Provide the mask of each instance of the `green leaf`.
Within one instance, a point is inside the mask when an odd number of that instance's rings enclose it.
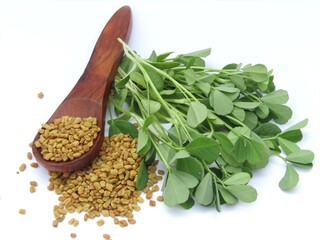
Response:
[[[194,188],[198,183],[198,179],[196,178],[192,175],[188,173],[182,171],[176,170],[175,171],[171,173],[175,174],[186,186],[186,187],[190,188]]]
[[[203,178],[204,174],[204,170],[203,166],[200,161],[192,157],[189,157],[185,158],[177,159],[176,165],[176,169],[190,174],[192,175],[199,180],[200,180]]]
[[[258,108],[255,109],[255,111],[257,115],[260,119],[264,119],[268,117],[270,112],[269,107],[265,104],[261,103],[258,107]]]
[[[237,101],[239,102],[234,102],[234,105],[240,108],[247,109],[253,109],[257,108],[260,104],[259,102],[243,102]]]
[[[276,136],[281,133],[281,129],[276,125],[272,123],[268,122],[262,124],[255,129],[254,130],[255,133],[261,137],[265,138],[272,137]]]
[[[231,113],[233,109],[233,102],[224,94],[220,91],[216,90],[212,90],[209,96],[209,99],[210,105],[218,115],[226,115]]]
[[[237,75],[232,75],[231,74],[230,79],[232,82],[233,83],[235,84],[237,88],[239,88],[240,91],[243,92],[246,90],[246,86],[244,80],[241,76]]]
[[[138,190],[142,190],[146,187],[148,180],[148,173],[146,165],[144,160],[143,159],[140,163],[137,179],[135,185]]]
[[[195,128],[204,121],[207,117],[207,108],[204,104],[197,102],[191,102],[187,114],[187,122],[189,126]]]
[[[235,106],[231,114],[239,120],[242,121],[244,121],[246,115],[244,109],[240,108]]]
[[[164,86],[164,82],[163,78],[154,68],[150,66],[145,64],[144,67],[144,68],[151,80],[157,90],[159,91],[163,90]]]
[[[210,90],[210,84],[205,82],[198,82],[193,85],[195,86],[201,90],[207,98],[208,94],[209,96]]]
[[[245,172],[240,172],[232,175],[224,180],[224,184],[229,185],[242,185],[246,184],[250,181],[251,177],[250,174],[249,174]]]
[[[208,49],[205,49],[189,53],[185,54],[182,55],[187,56],[200,57],[200,58],[209,56],[211,52],[211,48],[206,48]]]
[[[169,163],[171,164],[169,165],[173,165],[173,164],[177,159],[186,158],[190,157],[189,153],[185,150],[181,150],[177,152],[176,152],[172,159]]]
[[[183,203],[180,204],[181,207],[187,210],[192,208],[195,204],[195,202],[193,198],[191,197],[189,197],[187,201]]]
[[[132,72],[130,74],[130,79],[134,82],[141,86],[141,87],[145,88],[147,87],[146,83],[144,79],[144,76],[140,73],[136,71]]]
[[[149,138],[147,134],[141,129],[139,129],[138,134],[138,138],[137,151],[138,153],[143,155],[147,153],[149,150],[151,146],[151,141],[150,143]]]
[[[243,122],[248,128],[253,129],[255,128],[258,123],[258,117],[252,112],[246,111],[245,114],[245,118]]]
[[[212,175],[209,173],[207,173],[200,183],[196,189],[195,194],[195,199],[199,204],[204,205],[209,205],[213,200],[214,195],[213,192],[213,187],[212,180],[213,182]]]
[[[249,163],[254,165],[255,164],[259,163],[261,161],[266,161],[264,160],[268,159],[268,155],[266,152],[265,146],[257,141],[253,140],[249,140],[247,141],[246,142],[247,156],[247,160]]]
[[[227,204],[231,204],[232,205],[236,203],[238,201],[236,197],[230,193],[227,189],[220,185],[218,185],[218,189],[223,199]]]
[[[196,81],[196,75],[193,69],[188,69],[184,71],[184,75],[187,83],[189,85],[193,85]]]
[[[262,97],[261,98],[262,101],[266,103],[275,104],[286,104],[289,99],[288,92],[280,89],[270,93],[269,94]]]
[[[243,163],[247,158],[247,148],[245,139],[243,137],[239,137],[237,141],[235,143],[234,148],[234,152],[235,160],[239,163]]]
[[[243,202],[249,203],[254,202],[257,198],[257,193],[256,189],[249,185],[231,185],[226,187],[227,190],[238,199]]]
[[[205,83],[212,84],[216,76],[214,75],[216,74],[207,74],[209,75],[205,75],[203,76],[198,78],[198,81],[201,82]]]
[[[233,151],[234,146],[233,145],[229,138],[228,139],[227,135],[221,132],[216,132],[213,134],[214,138],[216,138],[220,144],[222,149],[231,154]]]
[[[152,144],[149,150],[145,155],[144,157],[145,163],[148,166],[150,166],[154,161],[156,157],[156,150],[154,146]]]
[[[161,104],[159,102],[149,99],[143,99],[145,98],[141,99],[141,102],[144,109],[146,111],[150,114],[153,114],[159,111],[161,107]]]
[[[190,191],[189,190],[186,186],[174,172],[170,172],[172,173],[169,173],[167,181],[163,192],[164,202],[167,206],[172,207],[176,205],[181,204],[187,201],[189,198]]]
[[[293,188],[298,184],[299,180],[299,176],[298,174],[291,164],[287,164],[286,170],[285,174],[281,180],[280,179],[279,186],[280,188],[285,191],[289,190]]]
[[[300,147],[295,143],[288,140],[282,138],[278,138],[278,140],[279,144],[282,149],[287,155],[300,150]]]
[[[268,75],[268,71],[266,67],[262,64],[257,64],[255,65],[248,65],[244,67],[243,66],[243,70],[246,74],[247,72],[252,79],[252,80],[259,83],[259,82],[263,82],[268,80],[269,76]]]
[[[280,134],[279,137],[280,137],[287,140],[294,142],[300,142],[298,141],[302,140],[303,136],[301,130],[293,130],[291,131],[287,131]]]
[[[220,146],[218,142],[213,139],[205,137],[200,137],[195,139],[190,143],[186,146],[186,150],[192,155],[200,159],[204,160],[207,164],[211,164],[212,163],[218,158],[220,151]]]
[[[287,123],[288,121],[292,116],[292,112],[291,108],[285,105],[273,104],[269,103],[267,104],[271,111],[273,118],[276,123],[283,124]]]
[[[129,134],[132,138],[137,138],[138,136],[138,131],[134,126],[133,124],[128,121],[124,120],[113,120],[110,125],[109,130],[109,137],[113,136],[113,135],[121,133],[125,134]]]
[[[159,144],[158,147],[161,154],[166,162],[171,162],[174,157],[176,153],[176,150],[175,150],[171,147],[165,144]]]
[[[284,132],[288,132],[302,129],[303,128],[308,124],[308,119],[305,119],[295,124],[284,131]]]
[[[294,152],[287,155],[286,160],[293,163],[304,164],[310,164],[314,159],[314,153],[312,151],[308,150],[300,150],[295,152]]]
[[[180,66],[180,63],[178,62],[169,61],[167,62],[149,62],[151,65],[157,68],[162,70],[169,69]]]

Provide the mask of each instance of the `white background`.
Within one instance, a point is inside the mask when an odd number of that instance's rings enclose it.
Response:
[[[102,233],[109,233],[114,240],[173,239],[191,240],[196,239],[297,239],[320,240],[320,234],[320,181],[319,148],[320,38],[320,1],[310,1],[155,1],[30,1],[0,0],[0,130],[1,165],[0,180],[0,239],[48,239],[70,239],[70,232],[78,233],[77,239],[102,239]],[[126,228],[115,226],[109,218],[104,226],[98,227],[94,221],[82,222],[76,229],[66,223],[72,217],[82,220],[82,215],[68,215],[66,220],[56,229],[51,226],[53,205],[58,203],[57,196],[46,189],[48,178],[46,170],[30,168],[26,155],[28,147],[41,123],[45,122],[77,81],[85,67],[95,43],[106,22],[119,7],[127,4],[131,6],[133,14],[133,27],[129,45],[144,57],[148,57],[151,51],[185,53],[211,47],[213,53],[206,59],[208,66],[220,68],[229,63],[262,63],[274,70],[276,86],[289,92],[290,99],[288,104],[294,111],[288,126],[306,118],[310,119],[309,124],[303,131],[304,137],[300,147],[313,150],[316,156],[312,170],[299,170],[300,182],[296,189],[288,193],[282,192],[277,186],[286,169],[280,159],[272,158],[266,168],[256,172],[251,184],[258,190],[258,200],[251,204],[240,203],[233,206],[223,206],[220,214],[215,209],[197,206],[188,211],[178,208],[169,208],[159,203],[154,209],[145,204],[135,216],[137,223]],[[38,180],[37,192],[32,195],[29,191],[29,180]],[[21,163],[27,163],[29,168],[23,173],[16,173]],[[39,100],[36,94],[42,90],[45,99]],[[20,207],[28,211],[24,216],[18,214]]]

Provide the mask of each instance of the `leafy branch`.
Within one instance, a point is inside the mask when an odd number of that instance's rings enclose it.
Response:
[[[209,206],[214,205],[219,212],[222,204],[235,204],[238,200],[250,203],[257,199],[257,190],[248,184],[253,176],[255,169],[263,168],[268,164],[270,156],[274,155],[283,160],[286,165],[286,171],[278,186],[285,191],[297,186],[299,176],[295,167],[311,167],[314,155],[310,150],[301,150],[297,144],[302,138],[301,129],[308,124],[305,119],[282,132],[278,125],[287,123],[292,116],[292,109],[286,105],[289,98],[285,90],[275,90],[273,73],[261,64],[251,65],[229,64],[220,70],[206,67],[203,59],[210,54],[210,48],[170,58],[171,52],[158,55],[154,50],[148,59],[143,59],[119,38],[123,46],[125,55],[118,71],[110,101],[109,108],[113,108],[117,117],[110,120],[109,136],[121,132],[130,134],[138,139],[137,151],[145,157],[140,167],[136,187],[140,189],[144,188],[148,177],[146,169],[157,155],[164,164],[167,170],[163,186],[164,201],[169,206],[179,205],[187,209],[191,208],[196,202],[202,205]],[[139,127],[135,128],[130,122],[133,118]]]

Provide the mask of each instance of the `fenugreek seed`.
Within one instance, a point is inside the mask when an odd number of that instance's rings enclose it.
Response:
[[[120,223],[119,219],[115,217],[113,220],[114,220],[114,224],[119,224]]]
[[[53,227],[57,227],[59,223],[59,221],[60,220],[57,219],[53,220],[52,225]]]
[[[34,168],[38,168],[39,166],[39,164],[35,162],[33,162],[29,165]]]
[[[30,181],[30,185],[37,186],[38,186],[38,183],[35,181]]]
[[[119,223],[120,227],[127,227],[128,226],[128,222],[125,220],[120,220]]]
[[[158,170],[158,174],[163,175],[166,173],[162,170]]]
[[[148,199],[148,200],[152,198],[152,193],[153,195],[152,191],[148,191],[146,195],[146,199]]]
[[[75,219],[76,218],[71,218],[68,222],[69,225],[72,225],[74,223]]]
[[[161,202],[165,201],[164,200],[163,196],[158,196],[157,199],[157,201]]]
[[[77,237],[76,233],[71,233],[70,236],[72,238],[76,238]]]
[[[32,153],[31,152],[27,152],[27,159],[32,160]]]
[[[105,221],[102,219],[101,219],[97,221],[97,225],[100,226],[104,225]]]
[[[111,236],[108,234],[103,234],[103,238],[106,240],[111,240]]]
[[[39,92],[37,95],[38,98],[41,99],[45,96],[44,95],[43,92]]]
[[[19,209],[19,214],[24,215],[26,214],[26,210],[24,209]]]
[[[25,171],[26,167],[26,163],[25,165],[24,163],[20,165],[19,170],[21,172]]]
[[[135,225],[136,221],[134,218],[129,218],[128,221],[128,223],[133,225],[134,223]]]
[[[156,206],[156,201],[152,200],[150,200],[149,203],[150,206]]]
[[[73,220],[75,221],[71,224],[75,227],[77,227],[79,225],[79,221],[77,220]]]
[[[34,185],[30,185],[30,189],[29,187],[30,193],[32,193],[36,192],[36,189]]]

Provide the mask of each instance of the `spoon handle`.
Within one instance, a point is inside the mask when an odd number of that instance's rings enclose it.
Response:
[[[132,18],[131,17],[131,10],[129,6],[124,6],[114,13],[102,31],[97,41],[89,61],[82,75],[74,87],[64,101],[76,98],[80,98],[89,99],[99,104],[105,108],[110,90],[113,82],[120,62],[123,55],[123,49],[118,39],[119,38],[127,42],[130,35]]]

